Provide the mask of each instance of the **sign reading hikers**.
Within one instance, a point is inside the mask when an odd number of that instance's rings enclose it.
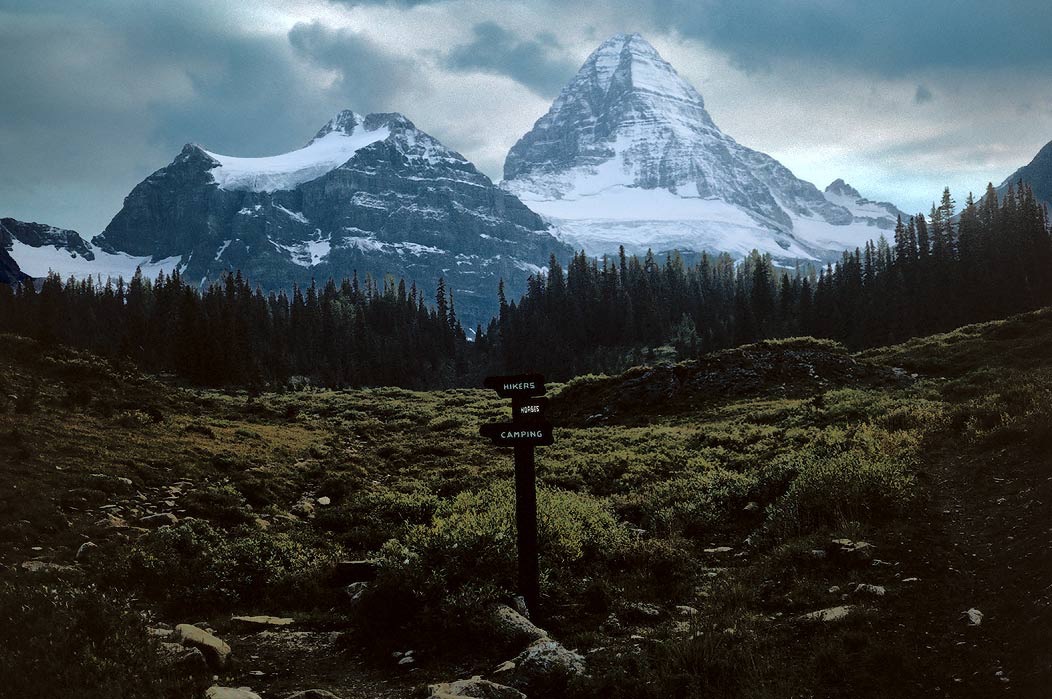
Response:
[[[536,374],[487,377],[483,385],[496,391],[501,398],[512,398],[512,422],[484,424],[480,428],[480,434],[488,438],[497,446],[514,448],[515,462],[516,514],[519,590],[526,602],[528,610],[535,613],[539,600],[539,568],[537,538],[536,472],[534,457],[534,447],[551,445],[554,440],[552,425],[546,421],[544,414],[548,401],[543,396],[546,391],[543,376]]]

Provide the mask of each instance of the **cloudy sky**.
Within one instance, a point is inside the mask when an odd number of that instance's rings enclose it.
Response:
[[[171,160],[185,142],[197,142],[216,152],[245,156],[269,155],[302,146],[336,110],[399,111],[499,180],[505,153],[540,115],[597,44],[618,31],[640,31],[702,94],[716,123],[739,142],[772,155],[820,188],[840,176],[872,198],[892,201],[908,211],[926,210],[947,184],[961,201],[968,190],[999,182],[1052,138],[1052,4],[1045,0],[955,1],[880,0],[521,0],[258,0],[253,3],[218,0],[0,0],[0,214],[77,229],[90,236],[102,231],[134,184]]]

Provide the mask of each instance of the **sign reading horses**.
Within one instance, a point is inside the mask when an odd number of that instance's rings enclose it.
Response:
[[[548,400],[542,397],[546,391],[543,376],[536,374],[511,375],[485,378],[484,387],[496,390],[500,397],[513,399],[513,413],[511,422],[485,424],[480,427],[480,435],[489,438],[497,447],[514,447],[516,498],[516,517],[519,590],[525,600],[529,611],[536,612],[539,599],[539,571],[537,534],[536,474],[534,456],[534,447],[551,445],[554,440],[552,425],[545,420],[544,414]]]

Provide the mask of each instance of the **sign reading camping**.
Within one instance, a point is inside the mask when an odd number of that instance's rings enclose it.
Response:
[[[512,421],[486,424],[480,426],[480,435],[490,439],[496,446],[514,448],[519,591],[522,595],[529,611],[536,612],[540,597],[537,524],[536,473],[534,454],[534,447],[551,445],[554,440],[552,425],[544,418],[548,402],[543,396],[546,391],[543,375],[535,374],[518,375],[489,377],[484,380],[485,387],[496,391],[501,398],[512,398]]]
[[[514,447],[519,445],[538,446],[548,446],[554,442],[552,426],[548,424],[531,424],[511,422],[512,423],[492,423],[481,426],[480,431],[481,435],[490,438],[495,445],[505,447]]]

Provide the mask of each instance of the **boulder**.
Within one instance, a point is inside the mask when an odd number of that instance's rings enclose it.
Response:
[[[328,691],[319,689],[307,689],[290,695],[285,699],[341,699],[338,696]]]
[[[164,526],[172,526],[178,523],[178,518],[174,513],[167,512],[148,515],[139,519],[140,523],[146,527],[157,528]]]
[[[269,616],[232,616],[230,620],[246,627],[263,629],[267,628],[282,627],[290,625],[294,623],[294,619],[288,618]]]
[[[833,539],[830,543],[828,550],[830,557],[841,562],[853,565],[865,565],[871,563],[875,546],[867,542],[861,541],[853,541],[849,539]]]
[[[511,661],[502,665],[498,679],[506,678],[509,685],[535,693],[538,689],[549,692],[559,687],[564,687],[574,678],[585,674],[586,670],[583,656],[566,648],[554,640],[547,639],[534,642]]]
[[[448,699],[456,697],[468,697],[476,699],[526,699],[526,695],[513,688],[482,679],[479,675],[471,678],[452,682],[429,685],[429,699]]]
[[[522,649],[535,642],[549,639],[548,633],[534,624],[524,616],[510,607],[502,604],[494,608],[492,618],[498,635],[508,644],[518,649]]]
[[[95,543],[89,541],[82,544],[78,549],[75,555],[75,559],[78,561],[86,560],[94,555],[97,551],[98,547]]]
[[[204,655],[198,648],[184,646],[178,643],[161,642],[160,651],[162,662],[167,666],[191,674],[203,674],[209,671],[209,667]]]
[[[196,626],[188,624],[178,624],[175,629],[174,638],[184,646],[198,648],[204,655],[210,667],[220,669],[226,667],[232,650],[229,645],[214,635]]]
[[[961,614],[966,619],[968,626],[980,626],[985,615],[979,610],[975,608],[971,608]]]
[[[253,692],[248,687],[234,688],[215,685],[206,690],[206,699],[262,699],[259,695]]]

